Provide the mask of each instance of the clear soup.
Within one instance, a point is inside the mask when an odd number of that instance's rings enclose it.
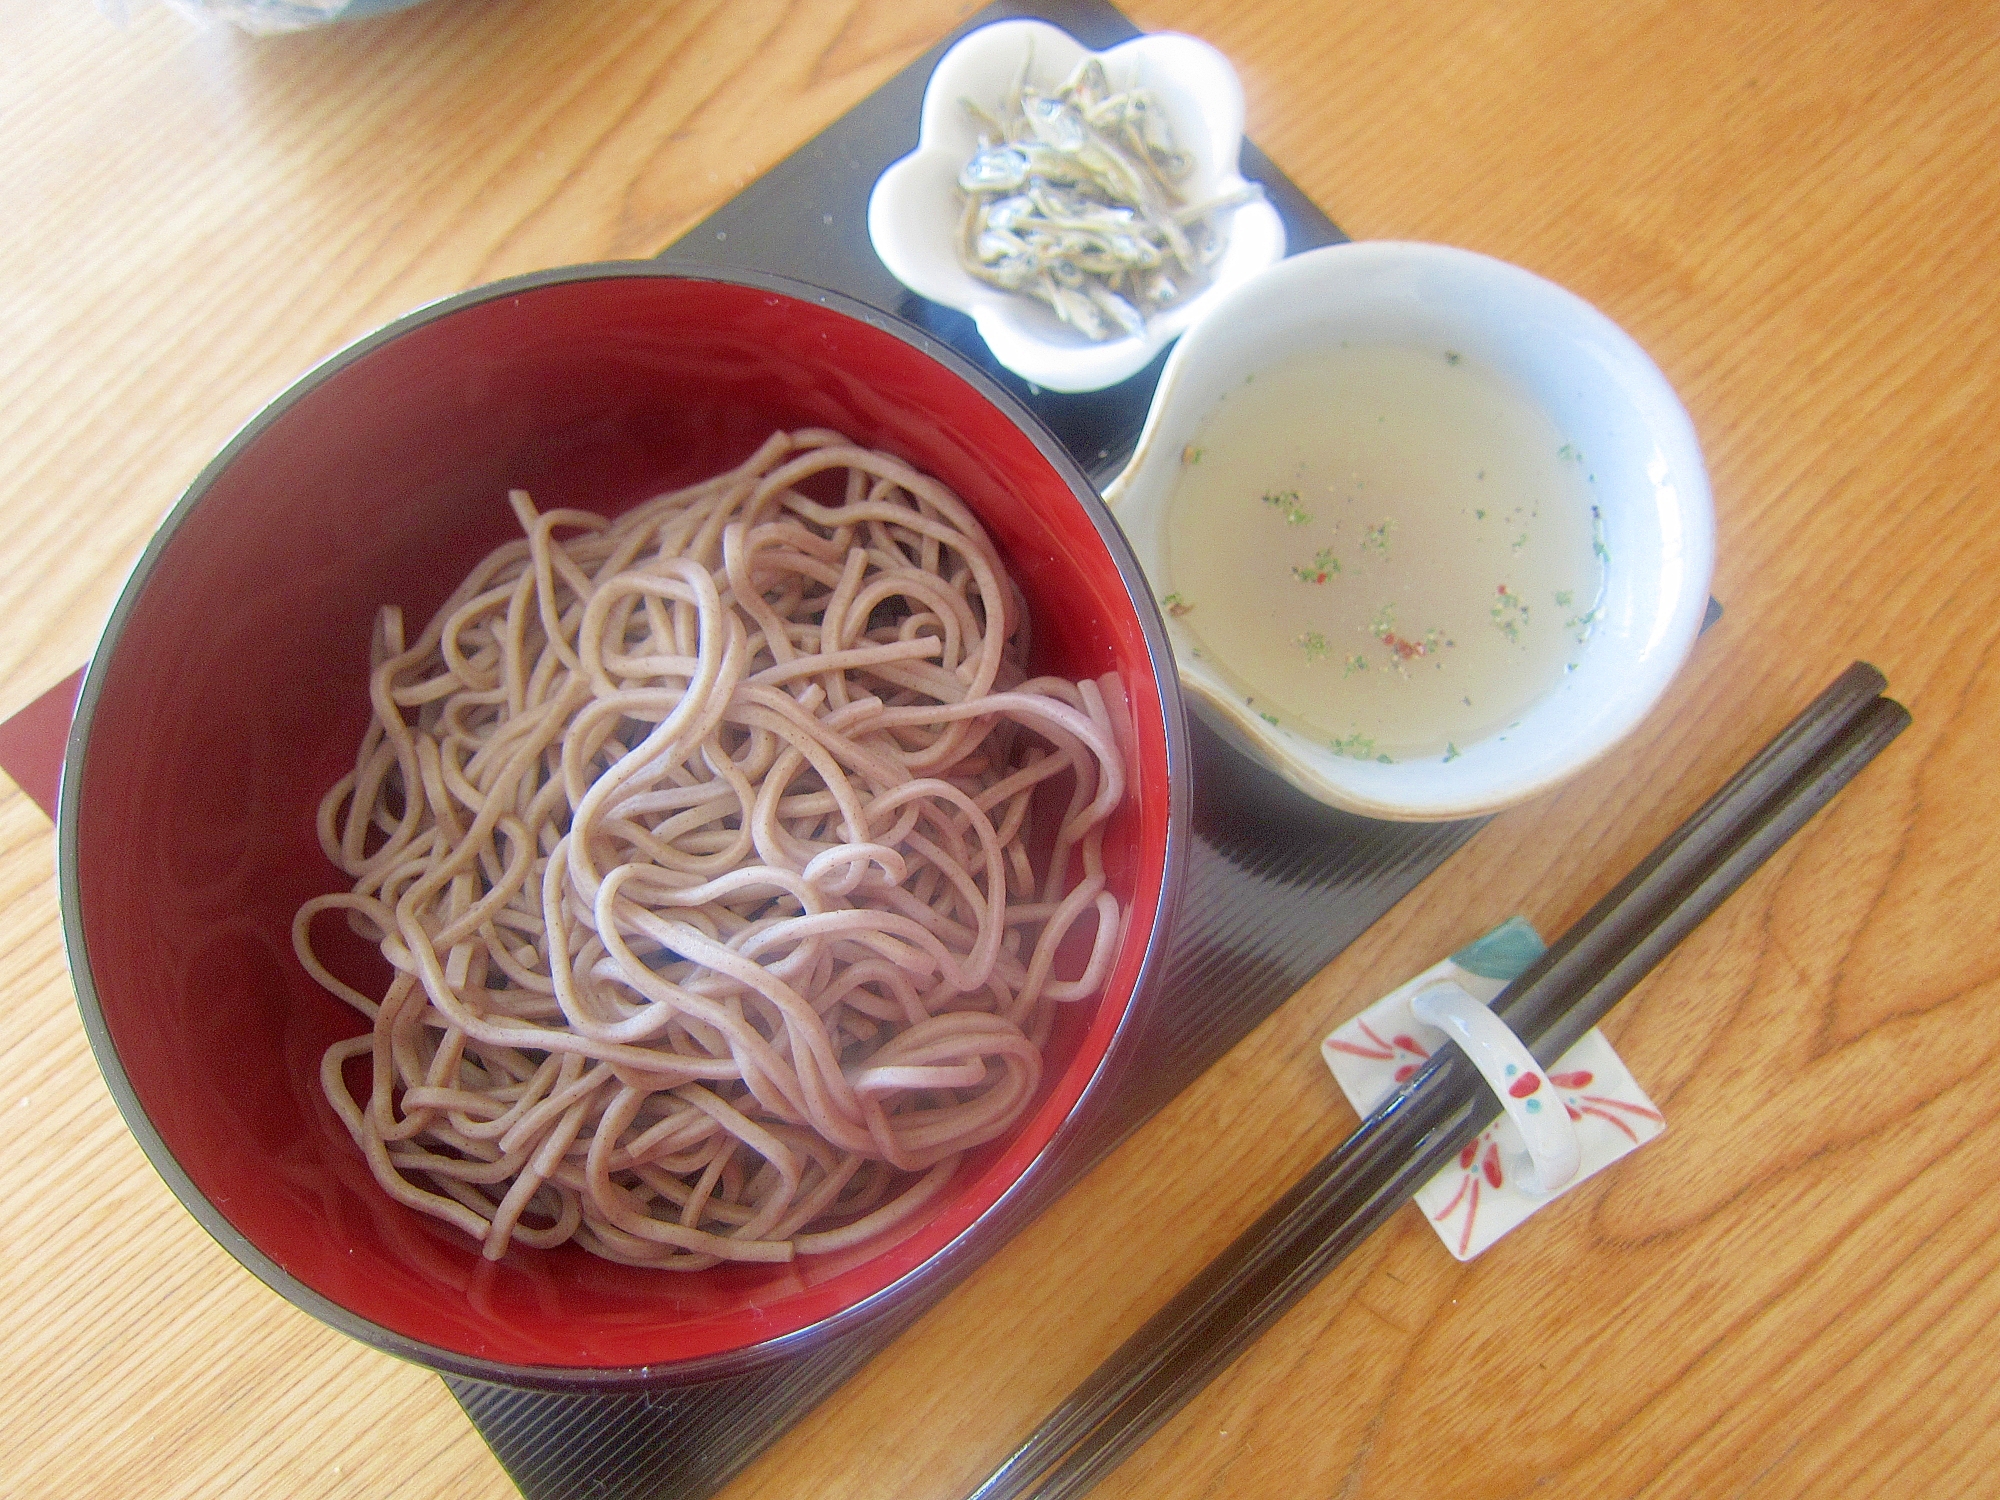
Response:
[[[1220,400],[1186,449],[1167,515],[1168,611],[1254,712],[1353,757],[1381,761],[1455,756],[1467,745],[1502,732],[1562,680],[1599,616],[1605,557],[1588,464],[1536,404],[1494,372],[1453,351],[1363,344],[1315,352],[1251,377]]]

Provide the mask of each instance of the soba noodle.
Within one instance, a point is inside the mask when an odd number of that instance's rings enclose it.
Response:
[[[776,434],[741,467],[608,520],[580,509],[538,513],[524,492],[510,496],[525,534],[482,560],[413,642],[395,608],[380,611],[373,641],[372,713],[355,764],[320,804],[319,838],[353,888],[306,902],[293,926],[300,962],[373,1024],[324,1053],[323,1090],[386,1192],[478,1239],[486,1256],[569,1241],[617,1262],[684,1269],[842,1249],[897,1223],[942,1190],[963,1152],[1006,1131],[1034,1095],[1054,1005],[1095,995],[1111,966],[1121,913],[1103,878],[1102,827],[1123,793],[1111,708],[1097,682],[1026,677],[1027,623],[1018,591],[968,508],[936,480],[826,430]],[[313,919],[332,910],[381,949],[394,977],[374,996],[338,979],[312,951]],[[1030,802],[1052,787],[1058,823],[1040,870],[1030,867]],[[1074,928],[1089,950],[1074,978],[1055,977],[1056,953]]]

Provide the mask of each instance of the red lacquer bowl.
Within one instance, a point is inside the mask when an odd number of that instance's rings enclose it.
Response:
[[[623,264],[558,270],[487,287],[415,312],[327,361],[270,405],[201,474],[150,545],[120,599],[86,677],[64,767],[58,851],[66,940],[86,1027],[115,1098],[158,1171],[207,1229],[257,1276],[307,1311],[369,1343],[444,1371],[556,1389],[713,1378],[813,1345],[973,1263],[1006,1235],[1114,1073],[1161,953],[1184,841],[1186,741],[1176,678],[1157,611],[1122,537],[1075,464],[1013,399],[943,347],[855,303],[778,279]],[[836,1256],[678,1275],[610,1265],[575,1249],[513,1251],[494,1265],[454,1231],[403,1208],[379,1191],[316,1081],[322,1050],[363,1023],[299,970],[288,926],[304,898],[345,884],[317,847],[313,810],[351,760],[366,717],[367,640],[377,606],[392,601],[421,623],[476,560],[514,530],[506,489],[526,487],[541,505],[614,510],[737,463],[775,428],[834,427],[944,479],[981,515],[1029,599],[1038,668],[1076,677],[1121,673],[1134,718],[1134,791],[1106,839],[1111,881],[1129,915],[1105,996],[1064,1016],[1036,1103],[1012,1135],[972,1155],[916,1232]]]

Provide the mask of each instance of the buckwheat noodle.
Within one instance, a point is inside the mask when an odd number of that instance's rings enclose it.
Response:
[[[321,1084],[383,1190],[479,1240],[486,1256],[570,1242],[617,1262],[680,1269],[840,1250],[904,1220],[943,1189],[964,1151],[1007,1130],[1035,1093],[1054,1006],[1096,994],[1114,955],[1121,911],[1105,886],[1101,835],[1124,790],[1112,716],[1118,685],[1025,676],[1028,627],[1020,595],[979,523],[948,488],[892,457],[815,430],[776,434],[740,467],[611,519],[510,497],[525,534],[483,559],[413,642],[394,607],[374,627],[370,722],[354,765],[321,802],[318,836],[353,888],[307,901],[294,919],[294,948],[315,980],[369,1018],[372,1028],[324,1053]],[[314,918],[336,911],[387,958],[394,975],[378,997],[343,983],[313,952]],[[1029,860],[1030,804],[1041,790],[1056,800],[1057,828],[1038,871]],[[1090,943],[1075,977],[1056,977],[1057,950],[1074,929]]]

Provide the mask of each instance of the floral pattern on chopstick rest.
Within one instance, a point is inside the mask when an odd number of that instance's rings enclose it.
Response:
[[[1450,1252],[1461,1261],[1472,1259],[1535,1212],[1665,1130],[1664,1119],[1598,1030],[1593,1029],[1548,1069],[1548,1078],[1562,1099],[1578,1134],[1583,1160],[1575,1179],[1554,1194],[1537,1193],[1526,1147],[1514,1125],[1503,1116],[1461,1151],[1457,1159],[1419,1190],[1414,1198]],[[1544,950],[1542,940],[1525,920],[1516,916],[1461,951],[1411,979],[1329,1034],[1321,1044],[1322,1055],[1350,1103],[1364,1118],[1448,1041],[1444,1033],[1415,1019],[1410,998],[1438,979],[1449,979],[1487,1005]]]

